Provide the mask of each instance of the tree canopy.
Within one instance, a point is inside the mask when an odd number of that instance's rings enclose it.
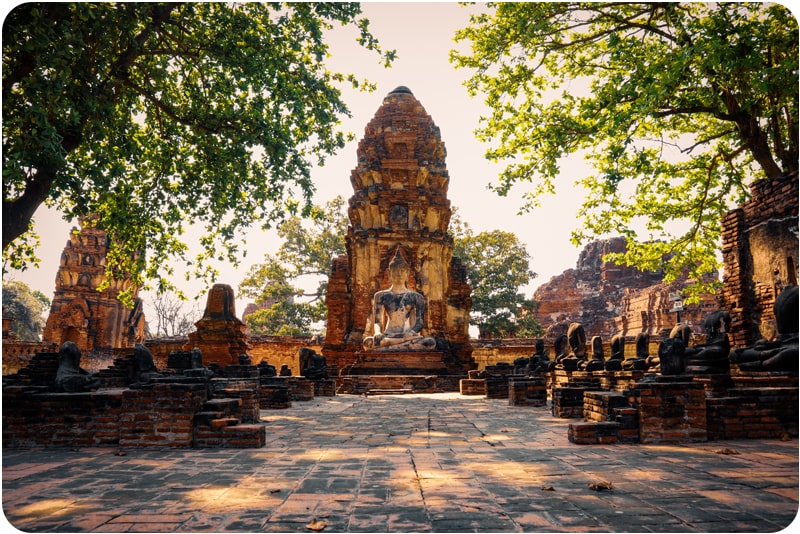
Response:
[[[345,238],[349,222],[346,211],[346,203],[340,195],[321,207],[315,207],[315,216],[309,223],[297,216],[290,217],[278,227],[278,232],[283,241],[277,253],[265,255],[264,262],[252,266],[248,274],[239,286],[239,295],[252,298],[261,308],[243,318],[254,334],[307,336],[311,334],[314,323],[327,320],[327,310],[324,300],[333,257],[345,253]],[[304,283],[306,287],[316,284],[316,289],[309,291],[300,286]]]
[[[535,302],[518,291],[536,276],[529,268],[530,257],[524,245],[514,233],[500,230],[485,231],[475,235],[469,225],[455,215],[451,220],[451,231],[454,236],[454,256],[460,259],[467,272],[467,280],[471,288],[472,304],[470,323],[479,328],[480,338],[530,337],[540,335],[543,331],[534,316]]]
[[[798,23],[788,9],[775,3],[535,3],[490,3],[488,12],[471,16],[470,25],[457,33],[457,40],[471,44],[470,52],[451,52],[453,64],[473,71],[466,85],[471,95],[483,95],[490,110],[476,131],[477,138],[489,144],[487,159],[507,163],[493,189],[506,196],[515,184],[529,181],[533,186],[526,191],[527,209],[535,207],[542,194],[554,192],[561,159],[570,154],[583,152],[596,172],[579,180],[587,193],[579,214],[582,228],[572,233],[576,244],[601,235],[618,234],[628,237],[627,253],[610,258],[648,271],[664,267],[667,282],[684,272],[697,279],[717,266],[721,215],[749,195],[749,183],[761,177],[773,178],[798,169]]]
[[[337,126],[350,111],[340,97],[342,84],[372,91],[373,85],[350,74],[331,72],[324,65],[329,52],[325,33],[336,25],[356,27],[359,45],[376,52],[376,58],[389,65],[395,53],[382,51],[355,3],[69,3],[23,3],[8,13],[3,25],[3,253],[17,269],[30,260],[36,240],[30,233],[32,214],[43,203],[57,207],[69,219],[93,213],[113,244],[107,260],[109,276],[131,275],[137,286],[145,280],[158,280],[160,288],[169,287],[172,259],[182,260],[195,270],[194,276],[214,278],[209,259],[237,261],[241,242],[239,231],[257,222],[268,228],[288,214],[311,215],[314,186],[310,179],[310,168],[344,145],[347,137]],[[182,236],[191,222],[205,230],[200,240],[203,252],[192,258]]]
[[[46,321],[45,313],[50,310],[50,300],[39,291],[30,289],[26,284],[18,281],[12,281],[3,284],[2,293],[2,299],[3,313],[11,315],[11,330],[21,341],[40,341]]]

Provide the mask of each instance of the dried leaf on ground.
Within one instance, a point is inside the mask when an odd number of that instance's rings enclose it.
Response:
[[[541,488],[541,491],[554,491],[554,487],[551,485],[546,485]]]
[[[321,521],[314,518],[306,527],[311,530],[317,532],[324,530],[327,526],[327,523],[325,521]]]
[[[737,450],[729,448],[723,448],[721,449],[716,449],[711,452],[713,452],[717,454],[732,455],[741,454]]]
[[[588,484],[589,488],[596,491],[609,490],[613,489],[612,483],[605,481],[600,481],[598,482],[593,482]]]

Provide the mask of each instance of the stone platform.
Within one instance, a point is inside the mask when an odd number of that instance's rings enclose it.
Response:
[[[461,371],[449,361],[447,353],[440,351],[387,351],[361,351],[356,354],[356,361],[342,369],[341,374],[336,380],[336,393],[349,394],[388,394],[459,392],[459,381],[466,377],[466,373]]]
[[[435,375],[382,375],[359,375],[341,376],[337,378],[337,394],[362,394],[366,395],[385,394],[430,393],[458,392],[461,376]]]
[[[445,361],[446,353],[439,351],[390,351],[362,351],[356,353],[356,361],[343,372],[349,375],[415,375],[438,374],[446,375],[451,373]]]

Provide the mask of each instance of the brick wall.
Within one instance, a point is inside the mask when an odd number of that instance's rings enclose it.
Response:
[[[641,443],[671,443],[702,442],[707,440],[707,420],[704,388],[702,384],[689,381],[678,381],[666,380],[662,382],[639,383],[629,394],[630,405],[639,409],[639,435]]]
[[[212,384],[202,379],[175,378],[157,380],[140,387],[106,389],[82,393],[52,393],[47,386],[23,385],[6,385],[3,389],[3,409],[2,428],[3,446],[13,448],[38,447],[77,447],[100,446],[138,447],[258,447],[265,443],[265,426],[259,422],[259,394],[256,380],[215,379]]]
[[[783,285],[797,285],[798,249],[798,176],[796,172],[773,180],[763,180],[752,184],[752,198],[740,207],[727,213],[722,219],[722,252],[724,269],[722,298],[723,307],[732,314],[730,341],[735,348],[751,345],[774,326],[774,314],[772,309],[776,297]]]

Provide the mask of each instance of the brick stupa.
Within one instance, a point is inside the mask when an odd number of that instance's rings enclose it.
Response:
[[[236,316],[235,307],[235,297],[233,289],[228,284],[216,284],[209,290],[206,306],[203,317],[195,323],[196,330],[189,333],[188,343],[184,345],[184,350],[200,349],[204,365],[215,363],[223,367],[230,365],[239,365],[239,355],[246,354],[248,350],[247,337],[245,333],[245,324]]]
[[[367,126],[357,149],[358,165],[350,174],[354,193],[349,202],[350,224],[346,238],[347,254],[334,259],[327,294],[328,320],[323,351],[329,364],[337,366],[341,374],[369,372],[365,361],[391,360],[396,364],[378,365],[383,373],[411,374],[420,365],[420,355],[391,355],[367,352],[362,349],[362,340],[372,334],[371,321],[372,296],[378,291],[389,287],[387,266],[398,251],[411,268],[406,287],[422,294],[427,299],[427,310],[422,335],[436,339],[436,350],[429,355],[426,372],[442,374],[464,374],[473,367],[468,332],[471,299],[464,268],[453,256],[453,238],[447,231],[452,212],[447,195],[449,175],[445,165],[446,150],[438,128],[408,87],[398,87],[385,97],[383,103]]]

